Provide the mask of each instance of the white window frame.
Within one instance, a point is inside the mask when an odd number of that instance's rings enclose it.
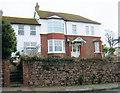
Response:
[[[35,47],[37,46],[37,42],[24,42],[24,48],[31,47]],[[25,43],[29,43],[29,45],[27,46],[25,46]],[[36,45],[34,46],[32,44],[32,43],[36,43]]]
[[[48,53],[65,53],[65,40],[57,39],[49,39],[48,41]],[[56,40],[60,40],[62,43],[62,51],[55,51],[55,42]],[[52,50],[54,51],[49,51],[50,50],[49,47],[49,41],[52,41]]]
[[[90,35],[89,28],[89,26],[85,26],[86,35]]]
[[[94,26],[91,26],[91,35],[95,35],[94,30]]]
[[[64,33],[64,23],[56,21],[49,21],[48,24],[48,33]],[[60,23],[61,23],[61,27],[59,27],[55,26],[55,22]],[[55,28],[58,28],[62,31],[55,31]],[[49,23],[51,23],[51,26],[49,26]]]
[[[31,36],[35,36],[36,35],[36,26],[30,26],[30,34]],[[35,34],[31,34],[31,32],[35,32]],[[34,27],[35,29],[31,29],[31,27]]]
[[[95,53],[99,53],[100,51],[99,46],[99,42],[95,42]]]
[[[24,25],[18,25],[18,35],[25,35],[24,29]],[[19,34],[19,31],[23,31],[23,34]],[[23,29],[20,28],[20,26],[23,26]]]
[[[77,25],[73,25],[72,26],[72,34],[77,34]],[[75,26],[75,28],[73,27]]]

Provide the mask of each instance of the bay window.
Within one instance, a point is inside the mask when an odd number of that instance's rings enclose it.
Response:
[[[64,24],[60,22],[52,21],[53,22],[48,22],[48,32],[53,33],[64,33]]]
[[[65,41],[64,40],[56,39],[51,39],[49,40],[48,41],[48,53],[65,53]]]

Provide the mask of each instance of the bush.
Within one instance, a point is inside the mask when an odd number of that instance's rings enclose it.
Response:
[[[94,73],[92,76],[92,84],[94,84],[94,80],[96,79],[96,75]]]
[[[114,61],[114,57],[110,55],[109,55],[105,57],[104,56],[103,60],[108,61]]]
[[[15,56],[20,56],[20,52],[18,52],[20,51],[16,52]]]
[[[98,84],[102,83],[102,79],[100,77],[98,80]]]
[[[83,77],[85,76],[81,76],[78,78],[78,82],[81,86],[85,78]]]

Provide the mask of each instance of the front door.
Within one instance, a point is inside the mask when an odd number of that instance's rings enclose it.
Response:
[[[80,55],[80,45],[76,45],[72,44],[71,47],[71,56],[74,57],[79,57]]]

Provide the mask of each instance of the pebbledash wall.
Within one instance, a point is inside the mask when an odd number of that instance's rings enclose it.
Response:
[[[120,77],[120,73],[118,67],[119,69],[119,62],[100,62],[102,61],[94,62],[86,62],[82,61],[66,62],[57,63],[53,62],[52,63],[48,62],[41,62],[35,61],[37,62],[23,62],[23,81],[24,81],[22,86],[38,86],[42,87],[51,86],[58,86],[75,85],[79,85],[78,78],[80,78],[81,75],[83,79],[84,78],[82,83],[85,84],[92,84],[93,76],[95,76],[94,83],[97,83],[101,81],[101,83],[105,83],[116,82],[120,81],[119,79]],[[4,86],[6,87],[10,87],[13,85],[10,85],[9,68],[9,61],[6,61],[4,64],[4,70],[3,68],[4,74]]]

